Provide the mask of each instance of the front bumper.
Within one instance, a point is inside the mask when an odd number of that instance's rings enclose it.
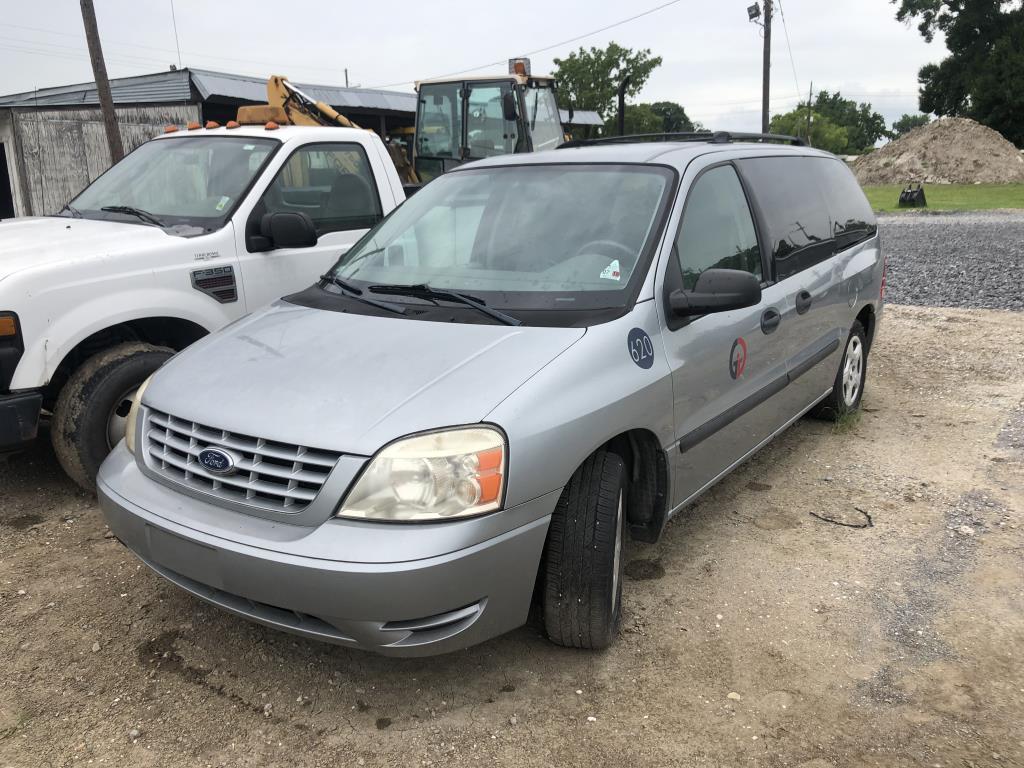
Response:
[[[404,549],[401,538],[417,535],[419,526],[332,520],[315,527],[291,526],[216,507],[182,494],[143,475],[122,443],[103,464],[98,479],[99,504],[114,534],[150,568],[197,597],[253,621],[310,638],[397,656],[422,656],[453,651],[488,639],[526,623],[551,512],[559,494],[548,494],[516,509],[516,519],[531,519],[512,530],[454,550],[438,545],[434,555],[400,562],[380,562],[380,554]],[[324,559],[323,554],[331,539],[339,542],[336,551],[351,551],[344,542],[356,534],[372,562]],[[482,518],[446,523],[453,542],[471,542]],[[194,522],[208,519],[214,513],[225,522],[217,528]]]
[[[0,452],[20,449],[36,439],[42,402],[42,394],[38,392],[24,392],[0,396]]]

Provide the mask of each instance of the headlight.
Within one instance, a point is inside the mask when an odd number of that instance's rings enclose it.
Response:
[[[127,449],[133,454],[135,454],[135,439],[137,419],[143,395],[152,378],[152,374],[140,385],[135,394],[126,420],[125,441]]]
[[[418,435],[402,439],[386,447],[371,462],[343,503],[338,517],[391,521],[426,521],[456,519],[482,514],[499,508],[502,501],[506,463],[505,439],[502,433],[490,427],[472,427]]]

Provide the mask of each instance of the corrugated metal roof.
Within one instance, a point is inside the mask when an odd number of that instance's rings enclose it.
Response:
[[[164,103],[186,103],[192,100],[188,70],[179,70],[111,80],[111,91],[115,104]],[[99,103],[95,82],[43,89],[0,97],[0,107],[64,106],[95,105]]]
[[[380,90],[304,84],[295,82],[295,86],[311,97],[340,109],[364,109],[414,113],[416,109],[416,94]],[[266,80],[248,76],[192,69],[192,79],[203,100],[216,97],[262,102],[266,101]]]
[[[110,80],[114,103],[119,105],[147,103],[187,103],[193,101],[192,84],[202,100],[218,98],[261,103],[266,102],[266,79],[197,69],[184,69],[140,76]],[[381,110],[414,114],[416,107],[416,95],[410,93],[354,88],[346,88],[296,83],[297,87],[310,96],[339,108]],[[4,96],[0,96],[0,107],[39,107],[94,105],[99,104],[95,83],[90,82]]]
[[[588,125],[603,126],[604,122],[596,112],[587,110],[574,110],[571,122],[569,118],[569,111],[564,109],[560,109],[560,119],[563,124],[568,124],[581,126]]]

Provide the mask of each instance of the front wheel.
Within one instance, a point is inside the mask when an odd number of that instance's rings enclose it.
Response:
[[[561,495],[551,521],[543,562],[543,610],[546,633],[551,640],[560,645],[590,649],[606,648],[616,636],[620,620],[623,562],[622,555],[626,490],[626,472],[623,460],[616,454],[601,449],[591,456],[575,473]]]
[[[855,321],[851,329],[841,363],[831,393],[814,411],[814,416],[827,419],[839,419],[847,414],[859,410],[866,378],[867,362],[867,349],[866,334],[863,327],[859,321]]]
[[[74,372],[61,390],[56,402],[51,423],[51,439],[59,462],[69,477],[85,490],[94,491],[96,478],[100,465],[124,434],[126,420],[135,392],[144,381],[174,354],[173,350],[143,343],[134,342],[121,344],[91,357]]]

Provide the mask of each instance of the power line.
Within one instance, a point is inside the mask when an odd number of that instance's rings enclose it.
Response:
[[[790,38],[786,21],[782,0],[777,0],[779,8],[788,50],[793,74],[797,92],[801,91],[795,65],[795,61],[790,42]]]
[[[182,68],[182,63],[180,46],[174,6],[174,0],[170,0],[170,5],[175,43],[176,47],[178,63],[178,68]]]
[[[670,0],[670,1],[605,26],[541,48],[517,55],[525,57],[534,55],[567,45],[633,21],[683,1],[681,0]],[[505,64],[506,59],[499,60],[460,70],[418,79],[429,79],[444,78],[471,72],[489,67]],[[394,87],[410,83],[415,80],[405,80],[388,84],[369,86],[371,88],[383,88]]]

